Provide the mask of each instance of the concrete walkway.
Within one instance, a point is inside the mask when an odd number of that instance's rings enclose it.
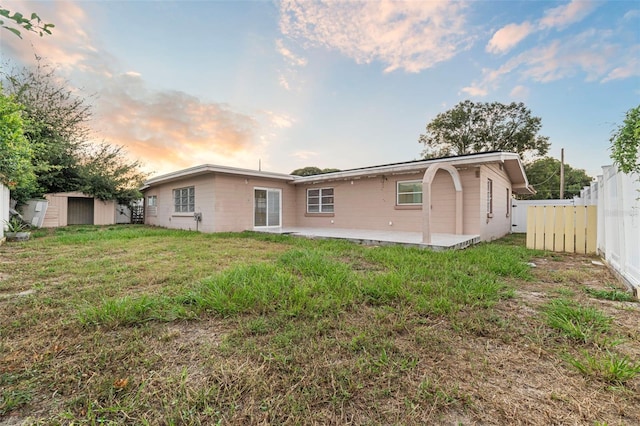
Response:
[[[418,232],[407,232],[384,230],[345,229],[339,228],[315,228],[293,227],[278,227],[276,228],[253,228],[257,232],[262,232],[300,236],[310,238],[321,238],[344,239],[355,242],[370,245],[393,245],[393,244],[438,250],[455,249],[462,249],[474,244],[480,242],[480,235],[432,234],[432,240],[431,244],[422,244],[422,233]]]

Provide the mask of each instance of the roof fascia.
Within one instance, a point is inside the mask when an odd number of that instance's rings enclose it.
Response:
[[[432,159],[406,164],[396,164],[380,166],[376,166],[353,170],[301,177],[297,177],[289,184],[308,183],[316,183],[335,180],[345,180],[367,176],[371,177],[383,174],[405,174],[417,172],[426,169],[429,165],[437,163],[447,163],[456,166],[474,165],[517,160],[524,176],[524,170],[521,165],[519,155],[514,153],[498,152],[494,153],[483,153],[461,157],[451,157],[443,159]]]
[[[142,188],[143,190],[148,188],[153,185],[164,183],[208,173],[221,173],[234,175],[276,179],[287,181],[295,180],[293,176],[279,173],[257,171],[253,170],[207,164],[205,164],[166,174],[147,180]]]

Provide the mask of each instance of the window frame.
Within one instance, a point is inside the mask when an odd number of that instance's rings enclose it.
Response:
[[[173,213],[178,215],[182,214],[187,215],[191,214],[195,212],[195,186],[187,186],[189,187],[173,188]],[[181,202],[186,198],[186,203]],[[186,190],[186,195],[182,194]]]
[[[508,217],[510,216],[511,208],[511,193],[509,188],[506,188],[506,194],[507,198],[506,203],[507,201],[506,208],[506,217]]]
[[[489,178],[487,180],[487,194],[486,192],[487,200],[487,217],[489,218],[493,217],[493,180]]]
[[[321,188],[307,188],[306,195],[306,214],[335,214],[335,187],[323,187]],[[316,211],[311,211],[309,206],[317,206],[318,210]],[[310,204],[310,198],[317,199],[317,203]],[[316,195],[311,196],[310,193],[313,191],[318,191]],[[325,191],[331,191],[331,194],[324,194]],[[326,202],[324,201],[329,198],[331,198],[331,202]]]
[[[405,181],[396,181],[396,206],[422,206],[423,202],[423,195],[422,180],[407,180]],[[400,192],[400,184],[415,184],[420,183],[420,192],[415,191],[411,192]],[[413,195],[420,194],[420,202],[400,202],[400,194],[405,195],[411,194]]]
[[[145,210],[145,214],[148,216],[157,216],[157,195],[151,195],[147,196],[147,202]]]

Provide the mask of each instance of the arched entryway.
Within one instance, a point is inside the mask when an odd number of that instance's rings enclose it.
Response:
[[[439,163],[434,163],[428,167],[424,174],[422,182],[423,198],[423,243],[427,244],[431,244],[431,234],[432,230],[431,221],[432,199],[431,198],[432,190],[431,186],[438,170],[443,170],[448,172],[452,179],[455,190],[455,233],[459,235],[463,233],[463,197],[462,186],[460,176],[456,168],[451,165]]]

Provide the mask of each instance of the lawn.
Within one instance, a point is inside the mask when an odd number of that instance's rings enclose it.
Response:
[[[73,227],[37,232],[29,242],[0,245],[0,424],[147,424],[151,425],[274,424],[582,424],[597,425],[640,424],[640,307],[604,267],[592,262],[598,258],[524,249],[523,238],[515,236],[460,251],[437,252],[401,247],[374,247],[333,240],[316,240],[254,233],[208,234],[137,226]]]

